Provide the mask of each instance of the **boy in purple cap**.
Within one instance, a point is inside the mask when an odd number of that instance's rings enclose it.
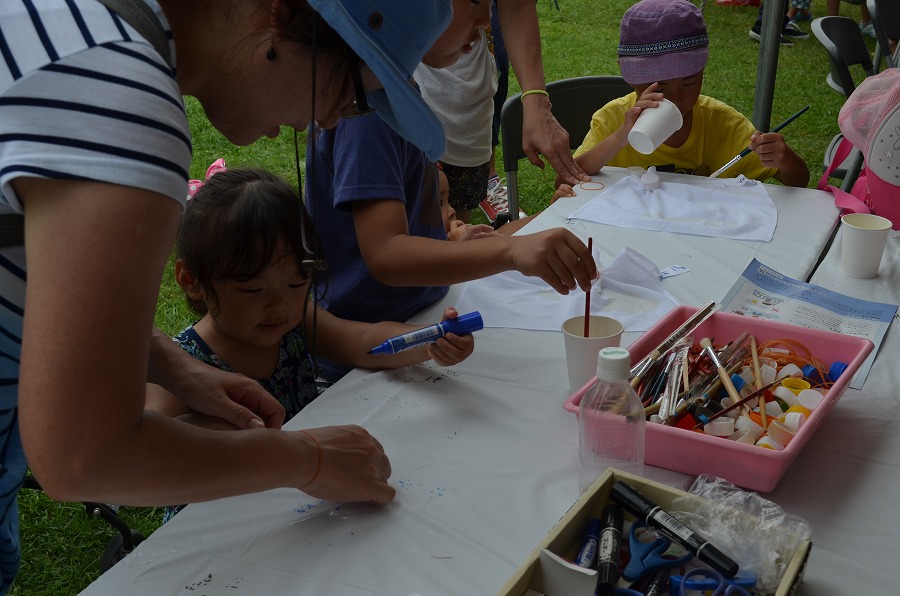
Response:
[[[642,0],[627,10],[622,20],[618,50],[620,69],[624,78],[636,92],[610,102],[594,113],[589,133],[575,153],[576,162],[589,174],[594,174],[604,166],[655,166],[657,170],[703,175],[711,174],[748,146],[754,151],[724,172],[723,177],[734,177],[740,174],[759,180],[774,178],[785,185],[803,187],[809,182],[807,163],[789,147],[781,134],[758,132],[748,118],[722,102],[700,94],[708,52],[708,38],[706,26],[699,9],[685,0]],[[655,108],[663,98],[673,101],[683,115],[683,126],[650,155],[641,154],[629,145],[627,136],[642,110]]]

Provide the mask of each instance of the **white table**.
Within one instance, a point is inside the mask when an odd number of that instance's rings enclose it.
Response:
[[[358,422],[379,438],[391,458],[397,499],[386,507],[323,503],[293,490],[283,489],[189,506],[82,593],[89,595],[321,595],[406,594],[449,595],[496,593],[530,551],[577,498],[577,421],[561,407],[568,394],[562,337],[559,333],[487,328],[477,334],[475,354],[457,367],[416,366],[393,372],[354,371],[295,417],[288,429]],[[814,525],[814,546],[803,594],[869,593],[867,589],[832,588],[845,585],[882,587],[877,593],[899,593],[884,588],[900,585],[898,570],[884,563],[897,549],[887,549],[887,535],[897,535],[899,515],[891,509],[900,483],[900,467],[881,457],[898,451],[898,440],[886,435],[886,421],[872,421],[876,447],[870,451],[852,436],[849,445],[836,445],[833,439],[868,428],[863,417],[843,408],[843,401],[790,471],[773,497],[790,511],[806,516]],[[634,231],[564,220],[578,201],[553,205],[522,232],[563,224],[585,239],[590,234],[609,260],[626,243],[664,267],[676,260],[695,271],[670,280],[673,295],[687,304],[699,305],[722,297],[753,256],[790,276],[804,279],[811,273],[838,215],[827,195],[815,191],[770,187],[781,217],[772,244],[737,242]],[[693,479],[682,474],[647,466],[647,477],[685,489]],[[894,521],[873,518],[863,528],[856,525],[865,511],[849,510],[839,500],[848,499]],[[430,322],[454,299],[458,286],[446,300],[416,318]],[[844,474],[825,483],[824,476],[839,450]],[[869,531],[880,532],[872,549],[862,549]],[[900,413],[890,397],[878,411]],[[878,566],[864,561],[860,554],[877,555]],[[609,181],[622,171],[605,173],[599,179]]]

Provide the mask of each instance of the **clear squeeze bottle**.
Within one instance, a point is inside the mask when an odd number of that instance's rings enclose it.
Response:
[[[599,351],[597,373],[598,383],[586,393],[580,404],[579,426],[580,454],[579,483],[582,492],[589,488],[601,473],[611,466],[640,476],[643,472],[645,437],[645,418],[643,406],[628,380],[631,364],[629,352],[625,348],[611,347]]]

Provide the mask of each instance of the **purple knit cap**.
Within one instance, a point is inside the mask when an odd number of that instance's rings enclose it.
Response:
[[[708,40],[707,29],[700,10],[687,0],[641,0],[626,11],[621,22],[618,52],[621,73],[626,82],[632,85],[650,84],[654,82],[690,76],[698,73],[705,67],[708,57]]]

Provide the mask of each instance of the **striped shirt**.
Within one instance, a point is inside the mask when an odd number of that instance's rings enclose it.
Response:
[[[22,207],[10,184],[18,177],[103,181],[155,191],[184,203],[191,155],[191,142],[182,97],[170,66],[132,27],[95,0],[1,0],[0,5],[0,213],[22,213]],[[16,498],[26,467],[17,427],[17,393],[26,275],[24,247],[7,247],[0,252],[0,465],[0,595],[8,590],[19,564],[19,546]],[[171,41],[169,26],[155,0],[145,0],[159,18]]]

